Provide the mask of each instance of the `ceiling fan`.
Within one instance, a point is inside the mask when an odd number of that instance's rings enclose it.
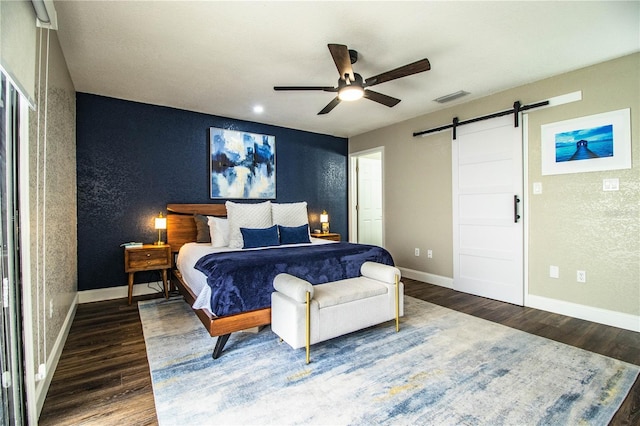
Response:
[[[368,87],[414,74],[430,70],[430,63],[426,58],[404,66],[364,79],[359,74],[354,72],[351,65],[357,62],[358,56],[357,51],[348,49],[346,45],[336,44],[327,44],[340,76],[337,87],[325,86],[274,86],[275,91],[301,91],[312,90],[338,93],[336,97],[320,111],[318,115],[327,114],[342,101],[353,101],[363,97],[387,106],[392,107],[399,103],[399,99],[368,89]]]

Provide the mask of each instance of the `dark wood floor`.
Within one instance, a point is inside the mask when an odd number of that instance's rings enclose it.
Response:
[[[79,305],[70,333],[54,376],[40,418],[40,425],[144,425],[157,424],[149,370],[137,304],[128,307],[125,299]],[[541,336],[638,365],[640,365],[640,334],[573,318],[495,301],[404,278],[405,294],[462,312]],[[640,425],[640,379],[638,379],[611,424],[616,425]]]

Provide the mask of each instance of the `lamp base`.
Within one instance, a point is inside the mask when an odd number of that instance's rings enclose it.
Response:
[[[156,245],[162,245],[166,244],[162,241],[157,241],[152,244]]]
[[[322,233],[324,234],[328,234],[329,232],[329,223],[327,222],[323,222],[322,224],[321,222]]]

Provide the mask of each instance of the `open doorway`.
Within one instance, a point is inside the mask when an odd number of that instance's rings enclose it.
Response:
[[[349,194],[350,204],[350,232],[349,241],[353,242],[383,246],[384,242],[383,193],[383,166],[384,150],[382,146],[374,149],[351,154],[350,159],[350,174],[351,178]]]

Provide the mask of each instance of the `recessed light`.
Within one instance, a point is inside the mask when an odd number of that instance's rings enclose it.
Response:
[[[260,105],[255,105],[253,108],[253,112],[257,114],[260,114],[264,112],[264,107]]]

